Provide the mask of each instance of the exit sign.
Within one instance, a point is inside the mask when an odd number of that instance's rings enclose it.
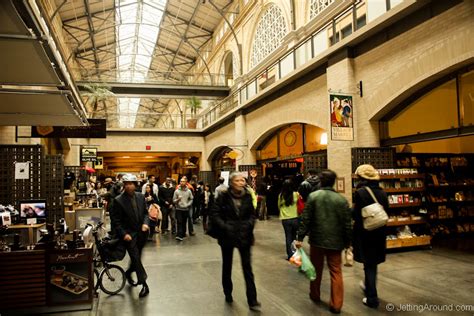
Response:
[[[146,150],[151,150],[151,146],[147,145],[146,148]]]

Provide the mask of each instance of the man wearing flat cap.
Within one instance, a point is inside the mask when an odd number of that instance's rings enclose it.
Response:
[[[130,265],[126,272],[126,278],[130,285],[135,286],[142,283],[142,289],[139,294],[140,298],[147,296],[150,292],[146,282],[147,274],[143,266],[141,259],[142,250],[146,242],[149,228],[149,218],[144,196],[140,193],[135,191],[137,184],[137,178],[133,175],[128,174],[123,176],[124,192],[114,199],[114,216],[116,216],[115,226],[115,230],[119,238],[123,240],[130,258]],[[134,271],[138,275],[136,284],[130,276]]]

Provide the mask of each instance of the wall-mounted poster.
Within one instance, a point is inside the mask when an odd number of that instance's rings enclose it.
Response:
[[[353,101],[352,96],[347,95],[335,94],[330,94],[330,102],[331,124],[331,140],[353,140]]]
[[[29,168],[29,162],[16,162],[15,165],[15,180],[22,179],[29,179],[30,175]]]

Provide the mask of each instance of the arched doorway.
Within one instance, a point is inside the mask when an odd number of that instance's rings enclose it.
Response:
[[[281,185],[285,179],[291,179],[295,186],[295,191],[303,180],[308,170],[315,169],[319,171],[327,168],[327,134],[325,130],[319,127],[313,125],[300,123],[294,123],[275,128],[267,133],[256,147],[257,153],[257,165],[261,167],[264,181],[268,187],[267,204],[268,214],[273,215],[278,214],[277,198],[281,188]]]
[[[215,152],[215,154],[211,156],[211,163],[212,169],[216,175],[219,175],[220,171],[234,171],[236,168],[236,160],[232,153],[233,152],[232,148],[225,146],[218,148]]]

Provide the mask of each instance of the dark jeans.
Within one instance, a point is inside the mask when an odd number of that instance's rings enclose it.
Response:
[[[172,208],[169,208],[165,206],[164,205],[161,209],[162,213],[162,230],[168,230],[169,228],[169,217],[171,221],[171,231],[176,231],[176,220],[173,213],[172,212]]]
[[[251,306],[255,305],[257,302],[257,296],[256,289],[254,281],[254,276],[252,271],[251,260],[251,255],[250,246],[242,248],[238,248],[240,253],[241,261],[242,268],[246,285],[246,292],[248,304]],[[221,246],[222,256],[223,260],[222,267],[222,282],[224,294],[227,296],[232,296],[233,285],[231,277],[232,273],[233,253],[234,247]]]
[[[142,264],[141,259],[142,250],[146,242],[148,233],[140,231],[138,232],[136,237],[132,238],[132,240],[128,242],[125,242],[125,245],[130,258],[130,265],[126,272],[132,273],[130,272],[136,272],[138,284],[144,284],[147,278],[147,274]]]
[[[380,304],[379,303],[376,286],[377,270],[377,264],[364,264],[365,280],[365,292],[367,299],[367,304],[371,307],[376,307]]]
[[[298,228],[298,218],[294,218],[290,219],[286,219],[282,220],[282,224],[284,229],[285,234],[286,246],[287,258],[289,259],[293,254],[291,247],[292,242],[296,239],[297,232]]]
[[[188,229],[190,234],[192,234],[194,232],[193,219],[193,207],[191,206],[189,210],[188,219]],[[186,233],[186,229],[184,232]]]
[[[150,220],[150,226],[149,224],[150,229],[148,233],[148,238],[151,239],[152,239],[156,231],[156,227],[159,227],[160,225],[160,220],[154,221]]]
[[[199,203],[193,206],[194,210],[193,211],[193,216],[192,216],[194,223],[201,215],[201,204],[200,202],[196,202]]]
[[[187,222],[189,218],[189,210],[180,210],[176,209],[177,225],[177,237],[185,238],[186,230]]]

